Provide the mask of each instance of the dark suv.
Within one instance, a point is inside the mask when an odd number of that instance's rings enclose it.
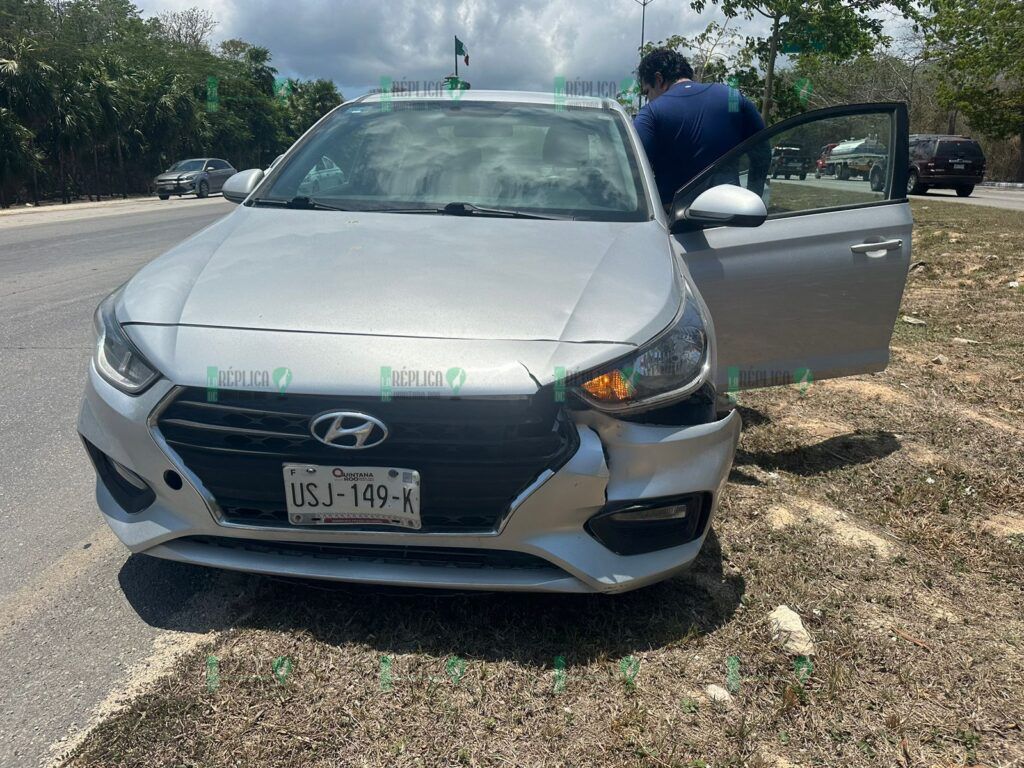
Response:
[[[792,143],[777,146],[772,149],[770,172],[773,178],[777,178],[781,173],[787,180],[792,175],[798,176],[799,180],[804,180],[809,170],[813,169],[815,164],[814,159],[807,155],[801,144]]]
[[[958,196],[967,197],[973,192],[975,185],[981,183],[985,172],[986,160],[979,144],[974,140],[964,136],[929,134],[919,134],[909,136],[910,165],[907,181],[907,194],[922,194],[931,188],[955,189]]]

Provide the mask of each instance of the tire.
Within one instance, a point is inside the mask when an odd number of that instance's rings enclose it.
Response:
[[[850,178],[850,174],[848,166],[842,164],[837,171],[837,178],[840,180],[847,180]]]
[[[974,185],[963,185],[956,188],[956,194],[960,197],[969,197],[973,193],[974,189]]]
[[[924,194],[927,188],[920,183],[918,171],[912,168],[909,172],[907,180],[907,194]]]
[[[778,172],[774,172],[773,171],[772,176],[773,179],[777,179],[779,176]]]
[[[791,175],[792,174],[787,173],[783,175],[785,180],[789,180]]]
[[[159,194],[158,196],[160,200],[164,200],[165,201],[169,199],[169,195],[167,194]]]
[[[208,197],[209,193],[209,186],[206,180],[200,181],[196,194],[198,198],[202,199]]]
[[[884,183],[883,175],[880,169],[876,166],[871,172],[869,177],[870,187],[871,190],[876,192],[883,191]]]
[[[806,179],[807,175],[807,174],[805,171],[804,173],[800,173],[798,178],[802,181]]]

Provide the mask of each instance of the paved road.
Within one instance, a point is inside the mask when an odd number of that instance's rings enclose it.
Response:
[[[79,399],[92,344],[91,316],[98,301],[153,257],[230,211],[230,204],[212,198],[204,201],[173,200],[165,204],[134,203],[117,216],[80,211],[72,216],[40,211],[15,217],[0,216],[0,370],[0,516],[5,534],[0,538],[0,649],[6,664],[5,684],[0,689],[0,767],[22,768],[37,765],[54,742],[85,725],[97,706],[113,691],[122,689],[141,673],[157,670],[160,658],[197,637],[202,629],[224,627],[245,584],[236,576],[129,556],[105,526],[93,501],[93,474],[74,429]]]
[[[954,190],[930,190],[924,195],[912,195],[911,200],[922,201],[957,202],[974,205],[1024,211],[1024,190],[1007,188],[984,187],[978,186],[969,198],[959,198]],[[869,183],[860,179],[841,181],[832,177],[817,179],[809,175],[805,180],[801,181],[794,177],[789,180],[780,179],[772,180],[773,184],[791,184],[832,190],[841,189],[859,192],[870,193]]]

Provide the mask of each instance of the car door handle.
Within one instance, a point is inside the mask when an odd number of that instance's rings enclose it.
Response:
[[[856,244],[851,246],[851,251],[854,253],[872,255],[881,255],[888,251],[901,249],[904,242],[900,239],[879,242],[872,242]]]

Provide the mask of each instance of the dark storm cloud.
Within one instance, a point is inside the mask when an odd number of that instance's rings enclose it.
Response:
[[[470,67],[460,64],[460,73],[477,88],[551,90],[557,76],[570,82],[617,83],[633,74],[640,37],[640,6],[632,0],[564,0],[558,3],[547,0],[447,0],[429,3],[406,0],[370,2],[311,0],[215,0],[204,5],[222,21],[215,38],[237,37],[268,47],[281,74],[305,78],[330,77],[342,86],[349,97],[379,86],[382,76],[396,81],[438,81],[454,69],[453,34],[465,42],[470,54]],[[647,40],[658,40],[670,34],[692,34],[702,29],[711,17],[698,17],[676,0],[656,0],[647,9]],[[194,5],[195,0],[154,0],[142,3],[147,14]]]

